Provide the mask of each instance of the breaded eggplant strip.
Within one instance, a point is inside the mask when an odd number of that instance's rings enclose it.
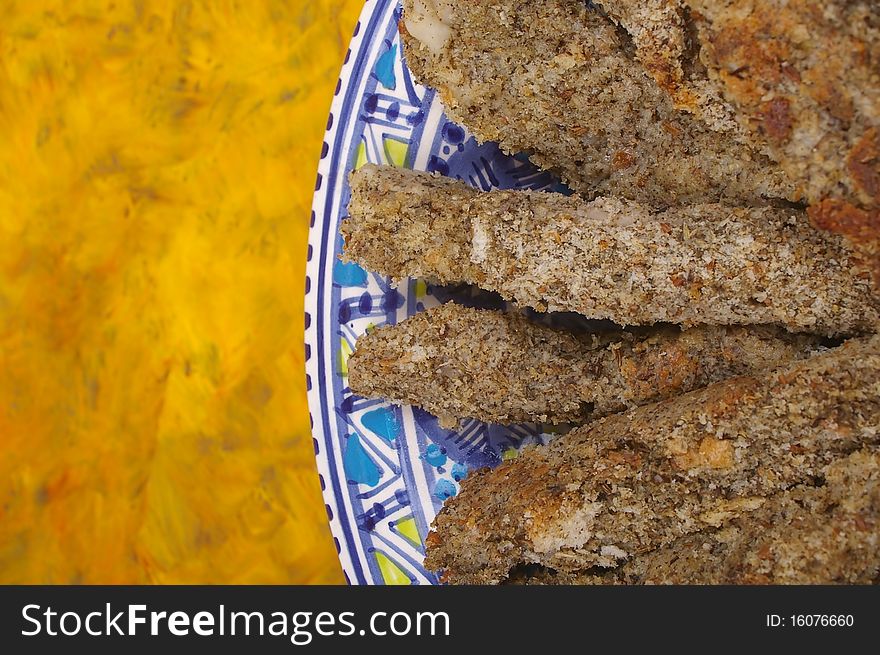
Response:
[[[699,41],[701,60],[707,68],[706,77],[716,84],[753,136],[754,143],[770,154],[791,178],[802,183],[812,218],[820,225],[863,239],[880,237],[880,39],[880,6],[873,0],[711,0],[686,0],[693,32]]]
[[[723,527],[738,516],[760,507],[769,496],[797,485],[818,482],[831,462],[860,448],[880,443],[880,337],[848,341],[843,346],[758,376],[740,377],[593,422],[538,448],[526,449],[519,458],[494,469],[474,472],[464,480],[461,490],[437,515],[427,540],[426,568],[442,571],[445,581],[461,583],[499,583],[518,565],[537,564],[565,572],[577,572],[594,566],[613,567],[630,558],[672,543],[675,539],[713,527]]]
[[[721,126],[676,108],[672,99],[658,86],[635,55],[631,37],[602,12],[579,0],[550,0],[527,2],[508,0],[405,0],[400,30],[407,64],[419,81],[438,90],[448,114],[467,127],[482,141],[497,141],[509,153],[525,151],[536,164],[559,174],[573,189],[589,197],[607,195],[633,199],[655,208],[676,204],[724,201],[731,204],[763,204],[772,197],[800,200],[799,191],[767,157],[740,137],[732,120]]]
[[[875,584],[880,573],[880,453],[875,449],[865,449],[833,463],[826,470],[824,487],[799,486],[767,499],[760,507],[731,521],[725,528],[698,533],[677,539],[669,545],[633,558],[616,569],[568,573],[539,568],[514,574],[509,582],[519,584],[630,584]]]
[[[675,108],[692,114],[715,131],[731,133],[739,142],[747,142],[757,149],[767,145],[754,142],[746,128],[739,124],[733,106],[725,101],[718,85],[707,78],[705,67],[700,60],[700,45],[690,11],[682,0],[604,0],[596,6],[632,39],[635,57],[660,88],[669,95]]]
[[[778,167],[801,186],[815,225],[845,234],[857,242],[876,242],[880,236],[880,11],[872,0],[695,0],[601,0],[601,9],[633,39],[636,57],[678,108],[691,113],[721,131],[738,122],[740,139],[771,156]]]
[[[731,208],[718,205],[691,206],[653,213],[634,203],[613,199],[586,200],[557,194],[522,191],[478,192],[460,181],[394,168],[368,165],[353,174],[350,218],[342,223],[344,258],[391,277],[423,277],[441,283],[468,282],[499,293],[507,300],[542,311],[574,311],[590,318],[609,319],[620,325],[651,325],[657,322],[684,324],[775,324],[789,329],[832,336],[872,331],[878,320],[878,301],[871,278],[843,237],[813,230],[802,211],[773,208]]]
[[[672,396],[727,378],[765,369],[812,354],[821,345],[816,337],[793,335],[776,328],[700,327],[682,331],[675,327],[653,330],[647,336],[628,333],[577,336],[532,323],[520,314],[474,309],[450,303],[417,314],[397,325],[383,326],[359,338],[348,364],[351,391],[362,396],[387,398],[397,403],[418,405],[441,418],[441,426],[455,428],[461,418],[469,417],[492,423],[533,422],[564,423],[579,422]]]

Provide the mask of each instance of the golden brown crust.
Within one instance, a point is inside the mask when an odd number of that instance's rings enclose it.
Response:
[[[682,331],[674,327],[654,330],[638,336],[627,332],[575,335],[534,324],[520,314],[473,309],[450,303],[424,311],[396,325],[382,326],[360,337],[348,364],[350,390],[361,396],[386,398],[398,403],[419,405],[440,418],[442,426],[455,428],[461,418],[469,417],[493,423],[532,422],[579,423],[634,406],[670,397],[723,379],[757,371],[812,354],[821,344],[818,338],[787,333],[775,328],[700,327]]]
[[[858,189],[864,193],[875,205],[880,203],[880,131],[874,127],[865,132],[861,139],[855,144],[847,158],[847,167]]]
[[[813,225],[819,229],[842,235],[853,245],[852,249],[859,275],[864,277],[871,276],[875,287],[880,286],[880,208],[868,209],[857,207],[844,200],[836,199],[826,199],[809,207],[807,212]]]
[[[827,471],[827,467],[846,454],[880,441],[880,337],[851,341],[841,347],[756,377],[742,377],[603,419],[555,439],[546,447],[527,449],[514,461],[464,480],[460,494],[448,502],[435,519],[425,564],[451,582],[498,583],[517,565],[534,563],[570,573],[596,566],[609,567],[711,527],[720,529],[736,518],[763,505],[767,497],[801,484],[816,484]]]
[[[812,222],[817,228],[841,234],[858,244],[865,244],[873,242],[880,236],[880,209],[871,211],[856,207],[845,200],[835,199],[826,199],[809,207],[808,212]]]
[[[677,539],[670,544],[631,559],[616,569],[561,572],[539,567],[526,567],[514,572],[509,582],[516,584],[616,585],[667,584],[870,584],[876,582],[880,571],[880,455],[876,448],[857,452],[829,465],[822,486],[801,485],[768,498],[760,507],[733,519],[724,528],[707,530]]]
[[[880,11],[871,0],[736,0],[606,0],[600,6],[634,38],[637,57],[679,108],[696,114],[719,130],[732,129],[718,116],[738,121],[741,129],[733,131],[759,151],[766,153],[802,189],[809,203],[844,202],[871,213],[880,203],[880,72]]]
[[[484,139],[500,141],[508,151],[527,150],[535,162],[556,172],[585,196],[614,195],[656,206],[717,200],[739,204],[764,203],[772,196],[817,205],[852,208],[874,217],[880,209],[880,12],[873,0],[604,0],[591,10],[577,0],[558,0],[527,4],[490,0],[454,4],[445,0],[406,0],[402,34],[409,65],[421,80],[438,88],[451,115]],[[406,30],[407,17],[437,3],[444,25],[446,40],[432,48]],[[874,234],[872,256],[880,262],[880,234]],[[821,224],[834,231],[847,221],[827,220]],[[652,107],[649,116],[638,108]]]
[[[686,0],[699,33],[702,59],[727,102],[733,106],[742,124],[750,129],[756,145],[764,145],[790,178],[802,183],[809,203],[846,203],[870,214],[880,209],[880,163],[878,133],[880,126],[880,11],[873,0],[737,0]]]
[[[438,90],[448,115],[472,130],[479,140],[497,141],[508,153],[526,151],[535,163],[560,175],[572,188],[586,196],[613,195],[659,207],[688,202],[725,202],[750,205],[766,203],[768,198],[800,199],[795,188],[765,155],[745,142],[731,117],[715,110],[717,104],[695,97],[700,113],[678,110],[674,102],[686,103],[686,88],[672,100],[648,75],[674,83],[677,70],[664,71],[665,59],[635,58],[630,36],[607,15],[579,0],[549,0],[527,3],[510,0],[471,0],[462,3],[443,0],[405,0],[401,32],[406,60],[416,79]],[[653,44],[658,51],[683,46],[651,39],[652,33],[644,31],[643,49]],[[634,25],[649,12],[635,11]],[[713,91],[708,86],[700,91],[708,97]],[[654,1],[651,6],[668,4]]]
[[[699,58],[699,44],[688,6],[677,0],[605,0],[597,5],[632,38],[635,46],[635,56],[658,85],[672,100],[675,108],[694,115],[715,131],[729,134],[740,143],[747,142],[747,136],[738,124],[732,107],[722,98],[719,87],[707,78],[705,68]]]
[[[863,260],[842,237],[813,230],[802,211],[773,208],[734,208],[718,205],[699,205],[652,212],[634,203],[606,198],[590,201],[558,194],[518,191],[478,192],[461,182],[424,173],[367,165],[353,175],[350,217],[343,223],[344,257],[393,278],[421,277],[442,283],[468,282],[540,311],[574,311],[590,318],[609,319],[621,325],[651,325],[659,321],[681,324],[776,324],[791,330],[830,335],[874,331],[880,307],[870,276],[861,277]]]

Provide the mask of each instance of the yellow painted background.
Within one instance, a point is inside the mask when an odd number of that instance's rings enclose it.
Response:
[[[308,216],[324,125],[337,74],[363,0],[7,0],[0,4],[0,583],[326,583],[342,581],[317,484],[304,391],[302,303]]]

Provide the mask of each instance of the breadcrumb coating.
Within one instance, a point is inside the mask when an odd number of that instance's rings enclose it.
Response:
[[[872,243],[880,237],[880,11],[873,0],[603,0],[592,5],[576,0],[524,3],[483,0],[464,3],[445,0],[406,0],[401,30],[408,63],[418,78],[439,90],[450,114],[484,140],[497,140],[510,151],[526,150],[537,164],[558,172],[575,189],[587,195],[614,195],[656,206],[723,200],[746,205],[773,197],[807,201],[816,224],[862,240],[869,231]]]
[[[722,529],[709,530],[677,539],[669,545],[633,558],[617,568],[609,570],[595,569],[574,573],[558,572],[540,567],[515,572],[507,582],[519,584],[629,584],[871,584],[877,582],[880,571],[880,453],[875,449],[864,449],[829,465],[821,487],[802,485],[769,498],[758,508],[734,519]]]
[[[605,0],[596,5],[633,40],[635,57],[657,84],[671,99],[676,109],[692,114],[718,132],[729,132],[739,143],[749,143],[760,151],[763,145],[750,140],[749,131],[739,124],[734,107],[724,100],[721,90],[715,82],[709,79],[707,70],[700,58],[701,46],[689,7],[681,0]]]
[[[438,90],[448,114],[473,132],[482,141],[497,141],[508,153],[527,152],[533,162],[558,174],[570,187],[588,197],[611,195],[635,200],[652,207],[721,201],[739,205],[765,204],[771,198],[800,199],[798,190],[766,155],[743,139],[733,120],[712,119],[677,109],[674,100],[658,86],[637,56],[632,37],[603,12],[579,0],[549,0],[525,3],[508,0],[471,0],[462,3],[445,0],[405,0],[400,30],[407,64],[419,81]]]
[[[880,8],[875,0],[690,0],[675,3],[688,8],[687,14],[699,42],[700,59],[705,68],[704,80],[714,84],[751,136],[751,142],[770,154],[792,180],[799,182],[811,207],[811,215],[827,228],[848,230],[846,216],[858,211],[873,219],[873,238],[880,236]]]
[[[360,337],[348,362],[349,386],[359,396],[390,399],[399,404],[416,404],[439,417],[443,427],[455,428],[463,417],[495,423],[534,422],[551,423],[579,423],[634,406],[677,395],[720,380],[765,369],[811,354],[820,347],[820,339],[764,327],[698,327],[683,331],[675,327],[652,330],[647,336],[627,333],[575,335],[535,324],[520,314],[470,308],[450,303],[426,310],[396,325],[382,326]]]
[[[739,139],[766,154],[795,183],[808,203],[810,216],[816,226],[844,234],[871,253],[880,238],[880,9],[871,0],[831,0],[819,3],[812,0],[603,0],[600,7],[634,39],[636,57],[680,110],[692,113],[719,130],[734,130]]]
[[[498,293],[507,300],[542,311],[570,311],[624,325],[651,325],[660,321],[684,325],[778,325],[792,331],[838,336],[872,331],[880,318],[873,280],[857,254],[843,237],[813,230],[802,211],[777,208],[735,208],[719,205],[698,205],[653,212],[635,203],[605,197],[588,202],[576,196],[526,191],[478,192],[462,182],[421,172],[366,165],[351,176],[350,217],[343,222],[344,258],[394,278],[419,277],[442,283],[467,282]]]
[[[858,340],[760,375],[735,378],[664,401],[603,418],[551,441],[547,446],[525,449],[518,458],[493,470],[474,471],[463,481],[460,493],[448,501],[436,517],[427,540],[426,566],[448,582],[493,584],[503,581],[514,567],[533,563],[571,574],[594,566],[612,567],[710,527],[723,528],[737,518],[764,505],[768,497],[801,484],[818,486],[831,463],[857,450],[880,443],[880,336]]]

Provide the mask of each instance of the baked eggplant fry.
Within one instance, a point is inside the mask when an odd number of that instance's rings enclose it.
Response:
[[[724,100],[718,84],[709,78],[704,64],[700,59],[701,47],[690,9],[683,0],[603,0],[597,7],[632,40],[634,56],[659,87],[671,98],[676,109],[691,113],[714,130],[733,134],[739,142],[751,142],[752,146],[763,148],[764,144],[754,142],[747,128],[740,124],[733,106]]]
[[[537,165],[557,173],[573,189],[589,197],[611,195],[638,201],[652,207],[722,201],[736,205],[765,204],[769,197],[800,201],[800,192],[761,150],[751,147],[730,119],[722,126],[676,108],[670,96],[658,86],[633,53],[631,37],[602,12],[579,0],[549,0],[523,3],[510,0],[405,0],[400,30],[407,64],[419,81],[438,90],[448,114],[484,141],[497,141],[508,153],[526,152]]]
[[[490,470],[473,471],[463,482],[460,491],[436,516],[427,540],[426,566],[448,582],[493,584],[503,581],[514,567],[533,563],[571,574],[594,566],[611,567],[709,527],[722,528],[736,518],[763,505],[767,497],[800,484],[819,484],[828,465],[855,450],[880,443],[880,337],[849,341],[842,346],[758,376],[744,376],[592,422],[550,442],[547,446],[525,449],[517,459]]]
[[[441,283],[468,282],[498,293],[507,300],[542,311],[569,311],[623,325],[651,325],[658,322],[692,325],[773,324],[794,331],[836,336],[871,331],[878,322],[878,300],[870,274],[843,237],[813,230],[802,211],[776,208],[734,208],[718,205],[701,205],[652,212],[634,203],[608,198],[586,201],[578,197],[527,191],[478,192],[459,181],[424,173],[367,164],[351,176],[350,217],[342,223],[345,259],[394,278],[419,277]]]
[[[787,175],[801,186],[815,225],[841,232],[862,243],[880,237],[880,54],[880,11],[873,0],[697,0],[602,0],[601,9],[633,39],[636,57],[679,109],[692,113],[717,129],[730,129],[731,123],[738,123],[740,138],[769,155]]]
[[[707,70],[706,76],[717,85],[756,144],[764,148],[789,176],[803,185],[811,216],[817,225],[844,233],[859,241],[880,238],[880,20],[880,8],[875,0],[686,0],[693,31],[699,40],[700,58]]]
[[[683,331],[675,327],[652,330],[645,336],[624,332],[596,335],[575,335],[535,324],[520,314],[469,308],[451,302],[420,313],[399,324],[380,327],[359,338],[348,364],[350,390],[359,395],[417,405],[438,416],[443,427],[455,428],[463,417],[496,423],[531,422],[578,423],[640,404],[671,397],[723,379],[767,369],[795,359],[807,357],[821,347],[818,337],[790,334],[777,328],[699,327]]]
[[[880,453],[875,449],[864,449],[829,465],[825,473],[823,487],[799,486],[767,499],[759,508],[734,519],[725,528],[688,535],[654,551],[633,558],[616,569],[561,573],[543,568],[521,571],[511,576],[510,582],[521,584],[630,584],[868,584],[876,582],[880,573]]]

